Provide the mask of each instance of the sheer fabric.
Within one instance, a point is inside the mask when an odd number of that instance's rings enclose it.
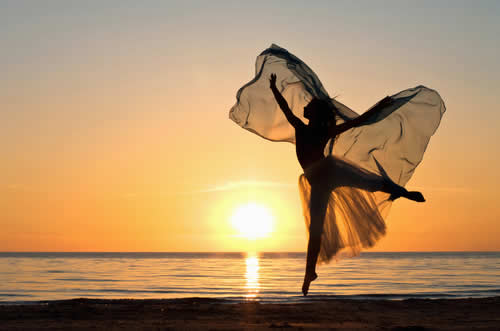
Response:
[[[359,167],[345,159],[330,155],[324,159],[315,163],[310,167],[299,177],[299,188],[306,228],[309,229],[312,213],[318,213],[324,220],[320,251],[318,262],[327,262],[334,257],[342,250],[345,255],[352,256],[356,255],[364,248],[371,247],[385,234],[386,228],[384,218],[387,214],[390,203],[389,195],[380,191],[388,187],[395,191],[400,190],[400,187],[382,176],[368,171]],[[325,206],[327,210],[319,210]]]
[[[325,150],[325,158],[306,171],[299,179],[299,184],[307,227],[309,228],[311,199],[311,178],[322,178],[312,183],[317,187],[323,185],[319,191],[328,192],[329,200],[325,218],[320,261],[326,262],[344,248],[352,255],[357,254],[361,247],[371,247],[385,232],[384,218],[390,206],[389,194],[372,189],[386,180],[404,187],[421,161],[430,138],[437,129],[446,108],[443,101],[437,92],[424,86],[417,86],[392,95],[394,102],[367,120],[364,125],[349,130],[331,140]],[[307,123],[303,116],[303,109],[312,98],[319,98],[331,103],[338,124],[353,119],[359,115],[335,99],[331,99],[316,75],[306,64],[283,48],[273,44],[257,57],[255,78],[238,90],[236,104],[230,109],[229,118],[242,127],[268,140],[295,142],[295,132],[280,109],[269,87],[269,75],[276,72],[277,78],[276,85],[294,114]]]

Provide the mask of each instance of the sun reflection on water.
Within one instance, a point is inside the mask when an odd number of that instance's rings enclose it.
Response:
[[[245,296],[246,299],[252,299],[256,298],[259,292],[260,287],[259,282],[259,257],[255,254],[249,253],[245,261],[246,265],[246,271],[245,276],[246,280],[246,284],[245,288],[247,292]]]

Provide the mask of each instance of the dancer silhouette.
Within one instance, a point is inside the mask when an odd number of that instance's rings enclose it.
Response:
[[[299,178],[299,189],[306,226],[309,234],[306,269],[302,289],[304,296],[308,293],[311,282],[317,278],[316,265],[347,255],[354,256],[360,253],[363,248],[373,247],[386,233],[385,219],[393,200],[403,197],[415,201],[423,202],[424,198],[420,192],[409,192],[404,188],[421,162],[431,137],[436,132],[446,108],[438,92],[421,85],[403,90],[383,99],[363,114],[359,115],[337,100],[330,98],[318,77],[308,65],[285,49],[273,44],[258,55],[255,64],[255,77],[239,89],[236,96],[237,101],[229,113],[229,118],[246,130],[272,141],[284,141],[296,144],[297,158],[304,171]]]

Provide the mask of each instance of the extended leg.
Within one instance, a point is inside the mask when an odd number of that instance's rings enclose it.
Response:
[[[323,227],[326,210],[330,194],[330,191],[323,189],[320,187],[312,185],[311,189],[310,206],[310,222],[306,269],[302,291],[305,297],[308,292],[310,283],[316,279],[317,275],[315,270],[321,245],[321,236],[323,232]]]
[[[425,200],[422,194],[416,191],[410,192],[403,187],[395,183],[388,178],[359,169],[351,165],[344,165],[336,169],[339,180],[339,186],[347,186],[359,188],[371,192],[381,191],[390,194],[390,200],[394,200],[401,197],[404,197],[411,200],[419,202],[424,202]]]

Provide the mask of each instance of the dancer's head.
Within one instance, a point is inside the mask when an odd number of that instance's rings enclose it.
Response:
[[[330,103],[324,100],[316,98],[313,98],[304,108],[304,117],[309,120],[309,123],[315,125],[324,125],[328,126],[335,123],[335,110],[334,106]]]

